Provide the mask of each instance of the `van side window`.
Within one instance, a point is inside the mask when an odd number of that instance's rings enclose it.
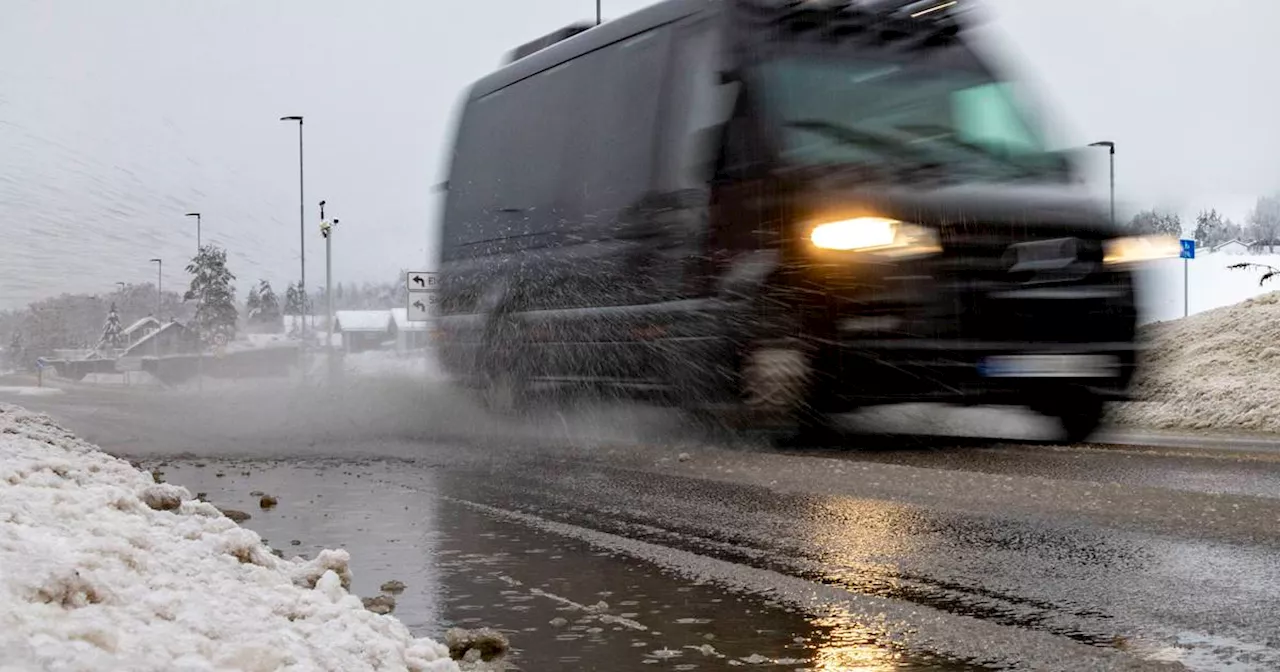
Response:
[[[669,31],[658,28],[581,56],[567,64],[577,88],[571,102],[562,108],[564,119],[570,120],[573,133],[568,139],[564,163],[569,169],[561,178],[573,219],[598,236],[608,235],[619,213],[635,203],[651,188],[656,129]]]
[[[459,127],[446,197],[446,213],[441,252],[443,261],[463,256],[458,247],[490,239],[496,236],[496,196],[502,188],[498,152],[505,139],[492,135],[503,128],[499,118],[503,102],[499,94],[470,101],[465,107]]]
[[[571,121],[563,111],[574,87],[563,65],[538,74],[472,101],[465,110],[450,178],[447,212],[452,228],[445,233],[443,254],[452,259],[459,255],[450,248],[512,237],[544,233],[560,222],[558,190],[567,137]]]

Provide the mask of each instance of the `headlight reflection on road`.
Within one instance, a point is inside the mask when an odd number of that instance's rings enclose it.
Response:
[[[908,506],[868,499],[828,498],[811,504],[805,527],[813,555],[818,559],[828,580],[851,591],[864,594],[891,597],[900,591],[898,559],[926,552],[918,531],[919,513]],[[878,672],[897,669],[900,651],[884,644],[884,634],[866,614],[855,614],[845,608],[812,619],[816,629],[827,633],[822,641],[811,641],[814,662],[813,669],[828,672],[852,670],[866,672]]]
[[[898,653],[878,643],[881,634],[868,627],[859,624],[854,616],[846,610],[840,610],[829,615],[814,619],[813,623],[817,628],[828,631],[825,641],[811,643],[813,654],[811,669],[821,672],[884,672],[897,669]]]

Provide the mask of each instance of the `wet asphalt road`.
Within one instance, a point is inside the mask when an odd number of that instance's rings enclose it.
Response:
[[[45,412],[113,453],[129,456],[218,504],[251,512],[250,526],[287,554],[340,546],[352,550],[356,593],[372,596],[390,578],[406,583],[395,613],[418,634],[438,635],[445,627],[488,625],[507,631],[515,648],[509,662],[517,669],[724,669],[765,664],[770,669],[860,670],[1002,668],[1280,670],[1280,450],[1268,440],[1161,439],[1168,447],[1121,445],[1075,448],[1021,443],[981,444],[952,439],[848,436],[848,446],[775,450],[743,437],[705,436],[665,412],[627,407],[544,413],[523,423],[498,423],[438,385],[406,380],[352,381],[338,394],[281,382],[209,386],[201,394],[72,387],[59,396],[3,398]],[[280,496],[278,508],[258,510],[253,490]]]

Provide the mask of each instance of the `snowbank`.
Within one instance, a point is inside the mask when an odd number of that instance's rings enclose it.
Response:
[[[1280,432],[1280,292],[1273,292],[1237,304],[1200,313],[1185,319],[1143,326],[1140,333],[1150,349],[1133,390],[1142,402],[1118,406],[1114,415],[1118,423],[1163,428]]]
[[[444,644],[416,638],[395,618],[371,613],[345,588],[350,582],[346,551],[325,551],[312,561],[279,559],[252,531],[241,528],[209,504],[194,500],[184,488],[158,483],[123,460],[106,455],[53,423],[47,416],[0,403],[0,653],[0,670],[54,669],[71,671],[362,670],[458,671]]]

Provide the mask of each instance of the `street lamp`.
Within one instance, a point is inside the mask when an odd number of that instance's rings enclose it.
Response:
[[[157,293],[156,314],[156,318],[159,322],[160,318],[162,293],[162,259],[158,258],[153,258],[149,261],[157,264]]]
[[[1110,164],[1110,210],[1111,222],[1113,226],[1116,224],[1115,209],[1115,143],[1111,141],[1100,141],[1089,144],[1092,147],[1104,147],[1109,150]]]
[[[298,122],[299,140],[299,150],[300,230],[301,281],[299,288],[305,298],[306,279],[305,268],[305,214],[304,191],[303,132],[303,117],[298,115],[281,117],[279,121],[294,121]],[[306,328],[305,311],[306,301],[303,297],[303,305],[302,328],[304,336]]]
[[[596,0],[596,24],[598,27],[601,23],[601,0]]]
[[[153,257],[150,261],[157,264],[157,293],[156,316],[157,323],[161,325],[157,329],[154,348],[156,357],[159,358],[159,331],[163,326],[163,322],[161,316],[162,288],[162,259]]]
[[[202,248],[201,235],[201,214],[197,212],[192,213],[187,213],[185,217],[195,217],[197,221],[197,251],[198,255]]]
[[[202,381],[203,348],[202,335],[198,320],[196,326],[197,352],[197,381],[198,387],[202,392]],[[197,260],[202,252],[202,246],[201,229],[202,220],[201,213],[197,212],[185,214],[186,217],[195,217],[197,222]],[[203,285],[200,294],[197,298],[197,316],[202,308],[203,300]]]

